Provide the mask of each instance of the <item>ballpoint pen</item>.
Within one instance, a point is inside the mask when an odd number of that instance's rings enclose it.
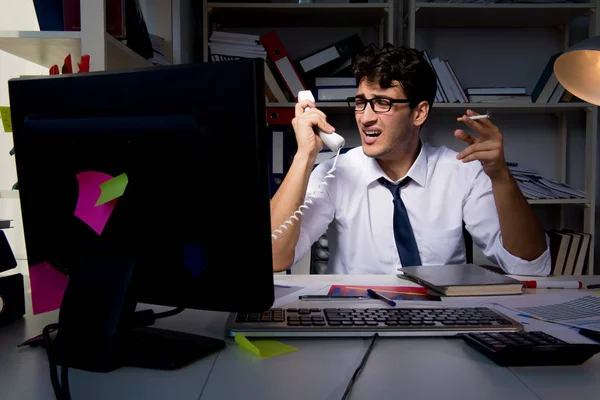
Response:
[[[381,294],[371,289],[367,289],[367,291],[371,297],[379,299],[383,301],[392,306],[396,306],[396,302]]]
[[[587,289],[595,289],[600,288],[600,284],[589,284],[591,285],[587,285]]]
[[[311,301],[312,300],[364,300],[371,299],[371,297],[365,296],[347,296],[325,295],[301,295],[300,297],[299,295],[299,300]]]
[[[26,346],[35,347],[41,344],[43,344],[43,335],[39,334],[23,342],[16,347],[22,347]]]

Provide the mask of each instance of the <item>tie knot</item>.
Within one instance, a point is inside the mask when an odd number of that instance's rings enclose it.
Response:
[[[379,178],[379,182],[381,183],[390,190],[394,199],[399,199],[400,197],[400,189],[404,186],[409,182],[411,178],[409,177],[404,178],[404,179],[397,184],[392,183],[390,182],[386,179],[382,177],[383,178]]]

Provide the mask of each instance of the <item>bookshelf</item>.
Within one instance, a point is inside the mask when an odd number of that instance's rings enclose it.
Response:
[[[208,40],[213,28],[237,30],[259,29],[294,28],[370,27],[376,31],[377,43],[381,45],[385,42],[394,42],[394,1],[379,3],[299,3],[285,2],[263,3],[233,3],[211,2],[203,0],[203,60],[208,62]],[[321,44],[315,42],[314,49],[315,51]],[[328,44],[324,42],[321,45]]]
[[[590,14],[595,11],[596,6],[595,2],[577,3],[468,3],[438,3],[407,0],[405,4],[409,5],[408,17],[414,19],[410,27],[442,27],[446,28],[453,27],[524,27],[528,28],[535,27],[550,27],[563,25],[576,17]]]
[[[0,31],[0,49],[19,57],[48,68],[55,64],[61,66],[66,54],[71,54],[73,60],[79,60],[82,53],[82,32],[57,31],[53,32],[47,31]],[[105,44],[106,52],[105,69],[110,70],[152,66],[150,62],[134,52],[121,42],[109,34],[105,34]]]
[[[404,0],[403,7],[406,17],[402,26],[404,44],[411,47],[427,47],[417,41],[422,29],[431,43],[433,37],[459,29],[472,29],[482,30],[493,29],[514,29],[549,28],[558,33],[561,51],[582,39],[572,39],[570,25],[575,18],[587,20],[587,36],[598,35],[600,26],[596,1],[553,3],[507,3],[427,2],[416,0]],[[595,229],[596,177],[596,158],[598,119],[598,107],[584,102],[523,104],[506,102],[507,103],[435,103],[431,116],[460,112],[468,107],[477,110],[490,110],[494,114],[504,114],[512,117],[527,118],[534,115],[547,114],[555,117],[556,129],[548,133],[548,139],[556,141],[556,179],[562,182],[567,182],[569,158],[583,158],[582,164],[584,188],[586,195],[585,199],[551,199],[527,200],[530,204],[538,206],[556,206],[560,211],[559,228],[564,228],[566,208],[578,207],[583,209],[582,231],[592,234],[593,239],[590,244],[587,273],[594,275]],[[583,154],[572,155],[569,149],[569,129],[571,122],[583,119]],[[447,57],[450,61],[468,57],[469,47],[473,51],[477,51],[477,46],[487,46],[484,40],[478,37],[466,44],[467,50]],[[489,86],[493,84],[494,79],[490,78]],[[531,52],[538,51],[532,45]],[[468,74],[466,68],[460,73]],[[504,54],[509,56],[510,52],[505,50]]]

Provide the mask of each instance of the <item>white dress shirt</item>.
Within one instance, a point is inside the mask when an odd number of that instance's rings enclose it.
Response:
[[[459,264],[467,261],[462,228],[463,220],[474,242],[491,262],[501,267],[506,273],[522,275],[549,275],[551,268],[550,247],[536,260],[526,261],[508,252],[503,246],[498,216],[492,191],[491,181],[478,161],[466,163],[456,159],[456,152],[445,147],[435,147],[423,142],[419,155],[407,174],[412,180],[401,189],[401,199],[405,204],[419,250],[422,265],[438,265]],[[303,210],[299,240],[295,249],[294,265],[309,251],[312,244],[326,231],[330,250],[328,273],[337,274],[396,274],[398,268],[402,266],[395,243],[393,228],[393,203],[391,191],[377,181],[381,176],[389,180],[375,159],[365,156],[359,147],[340,155],[332,178],[324,179],[333,165],[333,158],[317,166],[312,173],[307,190],[308,208]]]

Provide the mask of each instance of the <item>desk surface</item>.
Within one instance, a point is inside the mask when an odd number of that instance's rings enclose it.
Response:
[[[224,350],[177,371],[155,371],[132,368],[123,368],[108,374],[101,374],[70,370],[70,384],[73,399],[119,399],[124,398],[165,399],[299,399],[340,399],[350,378],[369,344],[369,340],[357,338],[303,339],[287,338],[282,341],[298,348],[297,352],[278,357],[261,360],[242,349],[229,338]],[[377,398],[435,398],[446,397],[466,399],[526,399],[563,400],[570,397],[595,399],[600,393],[600,354],[580,366],[568,367],[535,367],[504,368],[498,366],[456,338],[380,338],[352,391],[352,399]],[[45,325],[56,321],[57,311],[33,316],[29,305],[26,318],[0,329],[0,400],[54,399],[46,356],[41,348],[16,348],[17,344],[39,333]],[[157,322],[158,327],[223,338],[227,313],[187,310],[180,314]],[[275,275],[276,280],[301,284],[320,283],[340,283],[398,285],[404,282],[392,276]],[[585,283],[600,283],[600,276],[578,277]]]

